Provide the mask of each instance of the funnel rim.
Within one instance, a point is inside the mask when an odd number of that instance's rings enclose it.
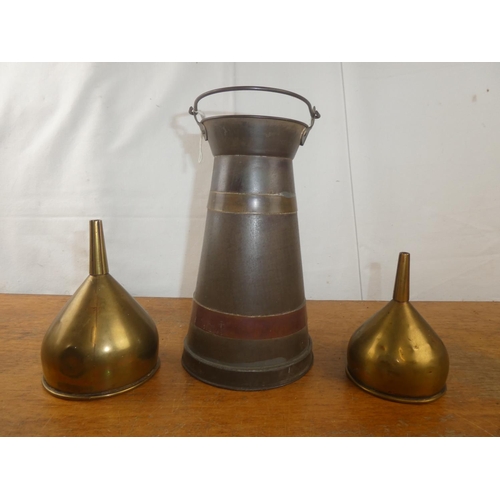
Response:
[[[229,114],[227,115],[219,115],[215,116],[207,117],[201,120],[200,123],[204,123],[208,121],[226,118],[248,118],[265,119],[269,119],[295,123],[300,125],[305,128],[309,128],[308,125],[301,121],[289,118],[273,116],[269,115],[262,115],[240,114]]]
[[[52,395],[62,399],[71,400],[88,400],[99,399],[117,395],[131,390],[143,384],[153,377],[160,367],[161,363],[160,358],[158,358],[154,368],[147,374],[143,377],[132,383],[116,389],[94,393],[69,393],[57,390],[48,384],[43,375],[42,378],[42,385]]]
[[[435,394],[430,396],[418,397],[408,397],[390,394],[379,391],[371,387],[365,385],[358,381],[350,372],[348,367],[346,367],[346,374],[351,381],[357,386],[363,390],[377,397],[391,401],[395,402],[411,404],[419,404],[432,402],[438,399],[444,395],[447,389],[446,383],[444,386],[439,392]]]

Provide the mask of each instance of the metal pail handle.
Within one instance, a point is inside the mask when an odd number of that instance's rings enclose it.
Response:
[[[304,144],[307,137],[314,124],[315,120],[321,117],[320,113],[316,109],[307,99],[297,93],[277,88],[257,86],[234,86],[232,87],[228,87],[220,88],[205,92],[196,98],[194,105],[189,108],[189,113],[193,115],[200,129],[205,140],[208,140],[207,132],[205,127],[201,121],[199,121],[197,117],[199,113],[198,108],[198,104],[200,100],[210,95],[224,92],[237,91],[264,91],[284,94],[298,99],[304,102],[308,106],[311,118],[310,126],[305,129],[301,137],[300,145]]]

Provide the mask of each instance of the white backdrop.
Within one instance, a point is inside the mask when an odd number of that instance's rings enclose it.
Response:
[[[416,300],[500,300],[500,64],[257,63],[3,63],[0,72],[0,293],[72,294],[88,274],[88,219],[103,219],[111,274],[135,296],[191,296],[195,288],[213,159],[207,143],[203,143],[203,160],[199,163],[199,130],[187,110],[197,96],[207,90],[228,85],[264,85],[284,88],[304,95],[323,114],[294,160],[306,295],[310,299],[390,299],[398,252],[409,251],[412,256],[412,298]],[[308,121],[308,110],[302,102],[272,94],[249,92],[216,95],[200,102],[200,108],[207,113],[226,112],[269,113]]]

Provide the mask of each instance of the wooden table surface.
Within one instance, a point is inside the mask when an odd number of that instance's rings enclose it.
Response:
[[[0,295],[0,436],[500,436],[500,304],[465,302],[417,302],[413,303],[444,341],[450,355],[450,370],[447,393],[438,401],[422,405],[394,403],[371,396],[354,386],[345,375],[345,354],[349,337],[361,323],[383,306],[383,302],[308,301],[309,327],[315,355],[314,367],[300,380],[286,387],[260,392],[238,392],[216,388],[197,381],[185,372],[181,365],[182,343],[188,327],[191,305],[191,299],[147,298],[137,299],[156,321],[160,337],[161,368],[150,381],[132,391],[113,397],[90,401],[68,401],[52,397],[41,385],[40,346],[46,330],[68,298],[63,296]]]

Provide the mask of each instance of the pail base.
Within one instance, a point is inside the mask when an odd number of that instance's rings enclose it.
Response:
[[[223,364],[202,358],[191,351],[185,343],[182,358],[182,365],[187,372],[197,379],[207,384],[231,390],[250,391],[264,390],[281,387],[294,382],[306,374],[313,364],[312,343],[309,339],[309,345],[300,355],[286,362],[273,365],[268,363],[253,363],[249,366]]]

